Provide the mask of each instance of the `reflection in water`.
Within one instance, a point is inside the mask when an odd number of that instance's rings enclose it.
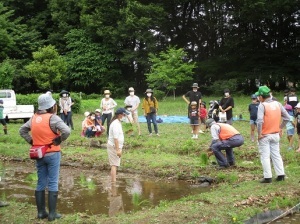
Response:
[[[100,172],[97,170],[87,170],[67,167],[61,167],[59,186],[59,195],[57,209],[60,213],[66,214],[79,213],[85,213],[89,215],[98,214],[106,214],[110,216],[137,210],[147,206],[155,206],[159,204],[161,200],[175,200],[185,196],[204,192],[210,190],[207,188],[199,188],[191,187],[188,183],[179,181],[168,183],[161,181],[155,181],[146,179],[140,176],[129,174],[119,173],[117,182],[111,185],[109,172]],[[28,176],[35,177],[36,170],[32,163],[28,165],[21,163],[16,164],[9,164],[3,167],[1,174],[0,189],[0,197],[8,200],[15,200],[21,202],[27,202],[35,205],[34,193],[36,182],[32,177],[30,181],[25,181]]]

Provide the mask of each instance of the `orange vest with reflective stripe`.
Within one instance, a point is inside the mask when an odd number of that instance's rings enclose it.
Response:
[[[265,110],[264,115],[264,122],[262,125],[262,134],[265,135],[265,134],[278,133],[280,130],[281,114],[281,110],[279,105],[278,102],[274,101],[267,103],[263,102],[262,104],[263,104]]]
[[[51,144],[53,139],[60,135],[58,134],[53,132],[50,127],[50,119],[52,115],[53,114],[47,113],[45,114],[35,114],[32,119],[31,128],[32,137],[33,141],[33,145],[38,146]],[[57,146],[51,145],[51,147],[47,149],[46,153],[51,152],[53,152],[60,151],[60,147],[59,145]]]
[[[226,124],[218,123],[218,124],[220,127],[220,131],[219,136],[220,140],[225,140],[230,138],[234,136],[235,135],[240,134],[233,126]]]

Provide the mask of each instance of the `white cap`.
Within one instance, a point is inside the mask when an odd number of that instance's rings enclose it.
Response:
[[[299,107],[300,109],[300,103],[299,103],[294,107],[298,109]]]
[[[100,114],[101,110],[102,109],[96,109],[95,112],[99,112]]]
[[[90,112],[86,111],[84,114],[85,118],[86,117],[90,115]]]
[[[133,87],[129,87],[128,91],[130,92],[135,90],[134,89]]]
[[[47,94],[43,94],[38,97],[38,110],[44,110],[48,109],[52,107],[56,104],[56,102],[52,97],[51,95]]]

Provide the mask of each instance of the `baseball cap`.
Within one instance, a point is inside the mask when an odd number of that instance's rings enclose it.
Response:
[[[133,87],[131,87],[127,90],[130,92],[134,92],[135,91]]]
[[[252,94],[251,97],[251,99],[257,99],[257,95],[256,94]]]
[[[48,109],[52,107],[56,104],[56,102],[52,97],[51,95],[47,94],[43,94],[38,97],[38,110],[44,110]]]
[[[205,123],[207,127],[211,127],[212,125],[212,124],[216,123],[214,119],[212,118],[211,118],[207,119],[207,121]]]
[[[299,107],[300,109],[300,103],[299,103],[294,107],[298,109]]]
[[[260,96],[268,96],[270,92],[270,89],[266,86],[260,86],[258,90],[255,94],[255,95]]]
[[[196,101],[192,101],[191,104],[192,105],[197,105],[197,102]]]
[[[128,115],[131,113],[127,112],[124,108],[118,108],[115,113],[116,114],[124,114]]]
[[[96,109],[95,112],[99,112],[100,114],[101,110],[102,109]]]
[[[85,118],[86,117],[90,115],[90,112],[86,111],[84,114]]]

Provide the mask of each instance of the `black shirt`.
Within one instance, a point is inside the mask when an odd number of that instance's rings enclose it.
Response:
[[[234,101],[232,97],[231,96],[227,98],[223,97],[220,102],[220,105],[224,111],[227,107],[231,106],[232,108],[230,109],[226,111],[226,116],[228,121],[229,120],[233,117],[232,109],[233,107],[234,109]]]

